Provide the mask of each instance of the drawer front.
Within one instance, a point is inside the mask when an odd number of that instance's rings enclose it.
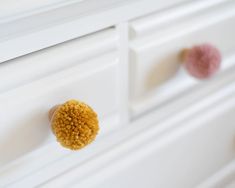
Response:
[[[113,114],[117,113],[118,107],[118,100],[117,96],[118,90],[117,86],[118,62],[115,60],[113,54],[87,63],[87,65],[74,67],[71,69],[29,84],[25,86],[1,95],[0,96],[0,112],[1,116],[0,121],[1,128],[0,139],[0,149],[1,153],[0,162],[0,166],[30,151],[35,150],[50,142],[52,134],[48,118],[48,110],[56,104],[59,104],[70,99],[77,99],[85,102],[91,106],[97,113],[100,121]],[[91,68],[96,66],[97,64],[98,68]],[[52,140],[55,140],[54,135]]]
[[[235,29],[235,5],[234,1],[226,1],[224,3],[207,7],[197,12],[186,12],[184,16],[178,13],[176,10],[171,12],[169,20],[160,20],[170,12],[150,16],[136,20],[130,23],[131,36],[132,40],[130,46],[131,85],[130,92],[131,92],[132,108],[133,117],[144,112],[149,109],[162,105],[171,99],[179,97],[180,93],[188,89],[199,82],[195,79],[188,75],[181,64],[179,56],[182,50],[202,43],[210,43],[218,47],[222,54],[223,60],[222,65],[222,69],[225,69],[233,64],[228,62],[235,56],[235,43],[233,42]],[[159,17],[160,21],[154,21]]]

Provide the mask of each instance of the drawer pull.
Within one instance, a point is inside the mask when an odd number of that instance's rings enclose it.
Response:
[[[189,49],[185,49],[182,54],[184,65],[187,71],[193,76],[199,79],[205,79],[210,77],[216,73],[220,67],[221,61],[221,56],[220,52],[217,48],[212,45],[208,44],[201,44],[203,45],[198,45],[193,47]]]
[[[94,141],[99,130],[99,127],[97,115],[90,106],[82,102],[75,100],[69,100],[63,104],[54,106],[49,112],[49,117],[51,124],[52,131],[56,137],[58,142],[64,147],[73,150],[78,150],[84,147]]]

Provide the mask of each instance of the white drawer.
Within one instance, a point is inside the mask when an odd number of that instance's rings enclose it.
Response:
[[[77,99],[85,102],[91,106],[96,111],[101,122],[107,117],[118,113],[118,63],[115,56],[111,54],[90,61],[83,65],[79,65],[65,71],[59,73],[39,80],[28,84],[24,86],[0,95],[0,112],[1,116],[0,121],[1,130],[0,137],[0,149],[1,153],[0,162],[0,166],[23,155],[28,152],[35,150],[50,142],[52,134],[48,118],[48,110],[53,106],[64,102],[70,99]],[[114,125],[109,125],[109,129],[112,129]],[[105,127],[101,127],[101,133],[103,132],[103,128],[106,129]],[[52,140],[55,140],[54,135]]]
[[[97,113],[101,126],[99,136],[105,132],[113,129],[118,123],[119,110],[118,106],[119,102],[119,77],[118,79],[119,64],[118,53],[116,47],[116,39],[111,42],[106,43],[110,38],[105,37],[112,36],[113,32],[109,30],[90,37],[86,37],[78,40],[38,52],[32,54],[0,65],[1,79],[7,82],[0,87],[0,125],[1,129],[0,138],[0,149],[1,153],[0,160],[0,166],[4,166],[18,158],[30,152],[36,151],[55,142],[56,138],[52,134],[48,117],[48,112],[50,108],[67,100],[72,99],[80,100],[90,105]],[[66,149],[62,149],[60,145],[58,143],[49,150],[52,152],[49,158],[55,158],[67,153]],[[110,118],[116,120],[108,125],[103,126],[105,121]],[[34,161],[23,162],[27,164]],[[101,38],[104,43],[100,43]],[[2,181],[3,185],[5,181]]]
[[[131,103],[132,113],[134,117],[146,111],[163,105],[173,99],[179,98],[182,93],[199,82],[190,76],[182,67],[179,57],[180,52],[185,48],[189,48],[192,46],[203,43],[210,43],[218,47],[223,57],[222,70],[232,65],[226,60],[234,58],[235,52],[235,43],[233,42],[235,30],[235,5],[234,1],[229,0],[222,3],[219,1],[206,1],[200,2],[196,1],[190,4],[185,7],[183,6],[176,9],[152,15],[132,21],[130,25],[131,42],[130,47],[131,84],[130,93],[131,91]]]

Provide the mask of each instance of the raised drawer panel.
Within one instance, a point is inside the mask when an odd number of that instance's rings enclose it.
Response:
[[[149,22],[153,21],[152,27],[144,27],[145,17],[142,21],[137,20],[132,22],[130,26],[131,33],[135,33],[132,38],[130,46],[131,85],[130,92],[131,92],[132,110],[133,116],[136,116],[148,110],[161,105],[174,98],[180,97],[180,93],[187,90],[199,82],[199,81],[189,76],[181,64],[180,55],[183,49],[192,47],[192,46],[203,43],[210,43],[216,46],[221,52],[223,57],[222,70],[232,66],[231,59],[235,58],[235,43],[233,42],[235,30],[235,5],[234,1],[228,1],[226,2],[186,16],[181,18],[176,22],[168,22],[163,28],[159,27],[164,23],[158,24],[155,23],[156,16],[146,18]]]
[[[1,153],[0,162],[0,166],[31,151],[36,150],[46,144],[51,143],[50,139],[52,134],[48,117],[48,110],[55,105],[70,99],[77,99],[85,102],[91,106],[96,111],[101,122],[107,117],[118,113],[118,61],[115,54],[110,54],[90,61],[80,65],[75,66],[71,68],[53,75],[28,84],[0,95],[0,115],[1,113],[0,124],[1,129],[0,138],[0,149]],[[109,125],[109,129],[112,129],[113,124]],[[101,136],[103,131],[101,126]]]

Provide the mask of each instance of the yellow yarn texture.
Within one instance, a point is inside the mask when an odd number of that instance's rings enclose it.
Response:
[[[52,120],[52,131],[56,136],[59,143],[63,146],[72,150],[79,150],[93,141],[98,133],[99,129],[99,125],[97,115],[90,106],[82,102],[75,100],[69,100],[63,104],[58,107],[55,111]]]

